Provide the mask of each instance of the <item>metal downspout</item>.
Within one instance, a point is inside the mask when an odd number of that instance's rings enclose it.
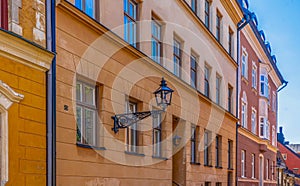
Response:
[[[55,55],[52,62],[50,70],[47,73],[47,108],[46,106],[47,112],[47,173],[46,180],[48,186],[56,186],[56,55]],[[56,54],[56,21],[55,10],[56,4],[55,0],[46,0],[46,44],[47,49],[52,52]]]

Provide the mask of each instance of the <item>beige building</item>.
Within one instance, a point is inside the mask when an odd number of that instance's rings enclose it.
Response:
[[[153,1],[133,1],[129,0],[119,1],[104,0],[98,1],[83,0],[69,1],[61,0],[57,5],[56,11],[57,19],[57,124],[56,130],[57,140],[57,185],[172,185],[233,185],[235,181],[236,147],[236,75],[237,65],[236,26],[243,16],[236,1],[215,0],[211,1],[198,0],[192,1],[175,0]],[[162,113],[149,117],[115,133],[111,129],[114,123],[111,117],[117,114],[157,110],[153,93],[159,85],[162,76],[174,91],[171,105]]]

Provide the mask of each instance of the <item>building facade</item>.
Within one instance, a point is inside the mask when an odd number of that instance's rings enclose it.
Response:
[[[57,19],[57,126],[56,130],[57,140],[57,185],[180,185],[234,185],[236,172],[235,168],[236,160],[236,89],[237,79],[235,75],[238,67],[236,63],[237,53],[237,25],[243,15],[236,1],[203,0],[189,1],[178,0],[152,1],[135,1],[131,0],[117,1],[106,0],[96,1],[81,0],[69,1],[61,0],[57,5],[56,11]],[[112,115],[160,109],[155,104],[153,93],[159,85],[162,76],[174,91],[171,104],[165,112],[149,117],[115,133],[111,130],[113,124]]]
[[[239,97],[239,119],[238,132],[237,169],[238,185],[276,185],[276,165],[277,143],[276,135],[277,125],[277,113],[278,91],[286,83],[276,65],[276,58],[272,54],[270,44],[266,41],[265,36],[262,30],[258,30],[258,22],[255,16],[248,8],[249,5],[247,1],[240,1],[240,4],[243,8],[244,13],[248,23],[240,32],[240,41],[239,80],[240,84]]]
[[[28,0],[14,1],[1,0],[0,43],[0,111],[0,167],[1,185],[46,185],[46,84],[46,73],[49,69],[54,55],[45,49],[46,40],[45,27],[45,1],[34,1]]]

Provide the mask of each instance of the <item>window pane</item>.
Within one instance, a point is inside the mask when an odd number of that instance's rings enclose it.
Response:
[[[75,0],[75,6],[80,9],[82,10],[82,0]]]
[[[77,131],[77,142],[82,142],[82,108],[77,106],[76,109],[76,115]]]
[[[85,109],[85,140],[87,144],[95,145],[94,140],[95,124],[95,111],[87,109]]]
[[[94,0],[85,0],[86,4],[85,5],[86,10],[85,11],[89,16],[94,17],[95,17],[94,12],[95,8],[94,5],[95,7]]]
[[[76,83],[76,100],[81,102],[82,100],[82,84],[78,83]]]
[[[92,105],[95,105],[95,96],[94,98],[95,94],[95,89],[91,87],[86,86],[84,87],[85,95],[85,102]]]

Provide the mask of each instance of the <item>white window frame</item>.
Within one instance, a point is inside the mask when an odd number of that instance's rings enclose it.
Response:
[[[96,18],[96,1],[94,0],[75,0],[75,6],[84,12],[88,15],[93,18]],[[91,15],[88,11],[87,13],[87,8],[86,8],[88,4],[86,3],[91,2],[92,2],[92,7],[91,7],[93,12],[92,13]]]
[[[255,154],[252,154],[251,157],[251,178],[254,179],[255,179]]]
[[[246,159],[246,151],[245,150],[241,150],[241,176],[242,178],[246,178],[245,173],[246,169],[245,171],[246,168],[245,165],[246,161],[245,163]]]
[[[277,141],[276,138],[276,130],[274,124],[272,127],[272,144],[273,146],[277,146],[276,141]]]
[[[257,65],[256,67],[255,62],[252,62],[252,88],[257,89]]]
[[[221,89],[222,77],[217,74],[216,77],[216,102],[219,106],[221,103]]]
[[[273,91],[272,105],[272,108],[273,112],[277,112],[277,100],[276,91]]]
[[[209,99],[210,95],[210,72],[211,70],[209,66],[205,65],[204,70],[204,95],[208,97]]]
[[[76,117],[77,135],[76,139],[77,143],[90,145],[91,146],[97,146],[97,115],[98,113],[96,99],[96,92],[97,94],[96,86],[93,86],[85,82],[81,81],[77,81],[76,84]],[[86,117],[87,112],[93,113],[92,118],[93,116],[92,130],[91,137],[91,141],[86,140],[88,139],[86,129],[87,128]],[[93,90],[92,91],[92,101],[90,102],[86,101],[88,100],[83,99],[85,96],[85,88]],[[79,93],[77,87],[79,84]],[[78,129],[78,125],[80,125],[79,127]]]
[[[259,124],[259,136],[262,138],[264,138],[266,133],[265,128],[266,122],[266,118],[262,117],[260,117]]]
[[[9,139],[8,135],[9,135],[8,127],[9,127],[8,117],[9,113],[8,109],[15,103],[19,103],[20,101],[24,99],[24,95],[22,95],[16,92],[9,86],[0,80],[0,120],[1,118],[0,125],[0,151],[1,155],[0,164],[0,171],[1,185],[5,185],[8,182],[9,178],[9,146],[8,148]]]
[[[126,150],[127,152],[138,153],[138,128],[137,123],[136,123],[126,128]],[[126,100],[126,113],[132,113],[137,112],[138,103],[137,105],[137,103],[130,100]],[[131,108],[132,106],[132,110]]]
[[[241,118],[241,126],[245,128],[247,128],[247,104],[244,100],[242,103]]]
[[[131,0],[125,0],[123,1],[124,5],[123,9],[124,15],[124,40],[126,41],[131,45],[135,47],[137,47],[137,18],[138,20],[137,9],[138,5],[135,1]],[[133,7],[133,15],[128,14],[130,13],[129,8],[131,4]]]
[[[151,29],[151,35],[152,39],[151,44],[151,55],[153,60],[158,63],[161,64],[162,50],[162,29],[161,29],[162,27],[156,19],[152,18]]]
[[[157,113],[152,115],[153,133],[153,156],[156,157],[162,157],[162,148],[161,144],[162,140],[162,120],[161,113]]]
[[[268,76],[263,74],[261,74],[260,77],[260,95],[265,97],[268,98],[269,96],[268,97],[269,91],[268,80]]]
[[[181,75],[182,58],[182,43],[179,39],[175,37],[173,40],[173,64],[174,62],[173,71],[174,75],[176,75],[178,77],[182,76]]]
[[[252,108],[251,121],[251,132],[255,134],[257,133],[257,113],[255,108]]]
[[[246,79],[248,79],[248,53],[247,53],[245,48],[243,48],[242,55],[241,61],[242,59],[241,72],[242,76]]]

